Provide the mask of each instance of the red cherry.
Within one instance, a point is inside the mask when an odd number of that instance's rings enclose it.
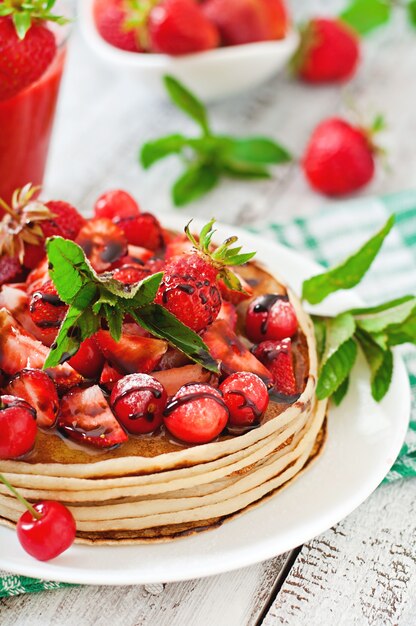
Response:
[[[257,298],[251,302],[246,315],[246,332],[249,339],[257,344],[267,339],[274,340],[279,340],[291,337],[296,333],[298,326],[298,322],[295,311],[287,296],[283,296],[274,294],[267,294]]]
[[[264,413],[268,407],[269,399],[267,388],[263,381],[255,374],[248,372],[238,372],[228,377],[220,386],[220,390],[224,396],[224,401],[228,408],[230,414],[229,421],[229,425],[239,428],[249,427],[259,422],[260,418]]]
[[[105,359],[98,346],[93,338],[88,338],[82,342],[78,351],[68,362],[74,369],[87,379],[95,379],[101,374]]]
[[[184,442],[197,444],[210,442],[220,434],[227,424],[229,413],[221,392],[208,384],[189,384],[180,388],[167,406],[164,413],[164,422],[167,429],[176,437]]]
[[[35,558],[41,561],[46,561],[55,558],[70,547],[74,541],[76,532],[76,526],[74,518],[71,512],[65,506],[58,502],[52,501],[44,501],[33,505],[33,508],[40,517],[36,518],[29,510],[24,513],[17,522],[17,534],[20,542],[25,551]]]
[[[112,391],[110,400],[111,406],[117,418],[127,430],[129,432],[135,434],[142,434],[154,432],[163,422],[163,411],[167,402],[167,394],[162,384],[150,375],[138,373],[126,376],[117,382]]]
[[[116,218],[125,218],[137,216],[140,212],[139,206],[133,197],[128,193],[122,190],[110,190],[100,196],[96,202],[94,208],[95,217],[100,218],[107,218],[112,220]]]
[[[5,460],[18,458],[29,452],[33,448],[35,441],[37,432],[36,417],[36,411],[32,406],[22,399],[9,395],[2,395],[0,398],[0,459]]]

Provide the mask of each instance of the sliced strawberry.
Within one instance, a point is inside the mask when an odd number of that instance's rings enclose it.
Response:
[[[231,329],[235,331],[237,324],[238,317],[237,316],[237,312],[235,306],[230,302],[223,300],[219,314],[217,319],[222,319],[227,322]]]
[[[149,373],[155,369],[163,355],[167,350],[168,346],[167,342],[157,339],[141,336],[140,331],[132,325],[128,325],[128,328],[124,327],[122,337],[118,343],[111,336],[109,331],[101,330],[94,336],[105,358],[113,365],[124,372],[131,373]]]
[[[279,341],[266,341],[259,344],[253,351],[255,355],[269,370],[272,373],[276,391],[284,395],[291,396],[296,394],[297,390],[292,351],[292,346],[290,338]]]
[[[48,259],[44,258],[28,275],[26,281],[26,286],[28,293],[33,293],[38,287],[40,285],[49,280]]]
[[[110,220],[105,218],[91,220],[82,228],[77,237],[76,241],[84,251],[94,268],[98,272],[102,272],[109,269],[116,260],[127,254],[127,241],[121,229]]]
[[[167,244],[166,248],[165,257],[167,259],[172,257],[179,256],[186,253],[192,252],[193,248],[192,242],[184,235],[175,238]]]
[[[140,265],[131,263],[123,265],[112,272],[112,277],[127,286],[130,286],[141,281],[145,278],[151,275],[151,271],[145,267]]]
[[[98,385],[83,389],[74,389],[62,398],[60,414],[58,420],[58,429],[67,437],[77,442],[86,443],[99,448],[111,448],[119,445],[127,441],[128,437],[112,413],[104,396]]]
[[[21,326],[5,308],[0,308],[0,368],[7,374],[12,376],[24,369],[42,369],[44,363],[49,352],[48,348],[44,346],[41,342],[37,340]],[[76,385],[80,384],[83,380],[82,376],[66,363],[46,370],[57,386],[59,391],[64,391]]]
[[[233,290],[226,286],[222,279],[218,282],[222,298],[236,305],[252,297],[253,293],[253,289],[243,277],[233,270],[233,272],[238,278],[245,292],[237,291]]]
[[[111,392],[116,382],[124,377],[124,374],[119,372],[106,361],[104,364],[101,374],[99,383],[107,392]]]
[[[158,366],[158,370],[168,370],[172,368],[179,368],[186,365],[192,364],[192,361],[182,352],[173,347],[169,346],[168,350],[163,356]]]
[[[251,372],[258,375],[267,385],[271,385],[273,381],[271,373],[264,366],[247,348],[241,340],[224,320],[217,320],[203,333],[203,339],[209,349],[211,356],[220,362],[222,372],[227,375],[242,371]]]
[[[45,428],[49,428],[54,426],[59,410],[59,401],[56,388],[50,377],[44,371],[32,369],[24,369],[13,377],[6,389],[7,394],[21,398],[28,402],[36,411],[38,425]]]
[[[161,225],[155,216],[149,213],[142,213],[135,217],[122,218],[115,220],[117,224],[123,231],[129,244],[135,246],[144,247],[154,251],[158,250],[164,246],[164,239]]]
[[[94,207],[94,214],[96,218],[107,218],[113,220],[117,218],[124,218],[133,217],[139,214],[140,210],[138,205],[134,198],[128,193],[122,190],[110,190],[101,195],[97,200]]]
[[[186,365],[186,366],[152,372],[152,376],[158,380],[163,385],[169,397],[175,395],[182,386],[192,383],[206,383],[213,384],[212,379],[216,377],[199,365],[195,364],[196,365]]]
[[[50,346],[56,337],[57,332],[57,328],[49,328],[43,329],[38,327],[33,321],[29,311],[30,298],[27,293],[16,284],[12,286],[8,285],[4,285],[0,292],[0,307],[5,307],[22,326],[29,333],[46,346]]]
[[[104,364],[104,358],[101,351],[98,346],[93,337],[86,339],[82,342],[78,351],[67,363],[84,377],[88,379],[95,379],[99,377]]]
[[[48,280],[39,287],[32,295],[29,306],[29,310],[33,323],[41,329],[53,329],[57,330],[60,326],[66,315],[68,307],[59,297],[56,289],[52,281]]]
[[[23,269],[17,258],[8,256],[4,256],[0,258],[0,286],[7,283],[16,282],[20,280],[24,279]]]

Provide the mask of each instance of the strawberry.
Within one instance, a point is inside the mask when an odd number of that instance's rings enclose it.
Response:
[[[14,375],[24,369],[42,369],[44,363],[48,354],[48,348],[38,341],[19,324],[5,308],[0,308],[0,369],[10,376]],[[47,372],[57,386],[59,391],[64,391],[72,387],[81,383],[84,379],[76,371],[65,362],[64,364],[48,369]]]
[[[187,253],[191,252],[193,248],[192,242],[185,236],[181,235],[181,236],[175,238],[167,244],[165,252],[165,259],[167,259]]]
[[[28,274],[26,281],[26,288],[29,293],[33,293],[41,285],[49,279],[48,262],[46,257]]]
[[[239,281],[241,286],[241,290],[230,289],[223,281],[219,280],[219,287],[221,295],[223,299],[228,301],[235,305],[237,305],[253,296],[253,290],[247,281],[238,274],[238,272],[234,272],[237,277]]]
[[[23,277],[22,269],[21,265],[16,257],[4,256],[0,258],[0,286],[7,283],[16,282]]]
[[[219,35],[216,27],[204,14],[201,8],[195,0],[163,0],[150,11],[147,25],[151,51],[173,55],[181,55],[209,50],[218,46],[219,42]]]
[[[0,17],[0,101],[11,98],[36,81],[42,76],[56,55],[56,43],[54,34],[41,22],[34,23],[27,32],[22,41],[19,37],[11,17]]]
[[[298,322],[295,310],[287,295],[270,294],[270,293],[255,298],[250,304],[248,308],[245,321],[247,337],[254,343],[258,343],[267,339],[274,340],[279,340],[293,336],[296,332],[298,328]]]
[[[331,196],[342,196],[358,190],[367,184],[373,177],[375,169],[374,153],[375,149],[371,142],[371,133],[362,129],[354,127],[344,120],[337,118],[329,118],[318,125],[311,137],[303,158],[302,166],[306,176],[313,187],[322,193]]]
[[[141,52],[141,47],[139,41],[138,33],[135,28],[128,28],[127,24],[128,16],[123,0],[96,0],[94,4],[94,18],[97,29],[103,39],[113,46],[126,51],[135,52]]]
[[[273,376],[274,387],[277,392],[285,396],[293,396],[297,394],[297,388],[293,360],[291,339],[285,339],[281,341],[266,341],[259,344],[253,351],[254,355],[266,366]]]
[[[84,251],[94,269],[98,272],[102,272],[109,269],[114,262],[127,253],[127,241],[122,230],[110,220],[107,218],[91,219],[80,231],[75,241]]]
[[[151,275],[151,270],[137,264],[125,264],[120,267],[115,269],[112,273],[112,277],[125,285],[129,287],[139,282],[150,275]]]
[[[208,383],[212,384],[212,379],[215,379],[215,376],[203,368],[199,365],[195,364],[193,365],[187,365],[180,367],[174,367],[170,369],[152,372],[152,376],[162,384],[169,396],[173,396],[182,386],[192,383]]]
[[[259,377],[252,373],[248,372],[238,372],[228,377],[221,385],[219,389],[223,394],[225,403],[229,411],[229,426],[239,429],[244,429],[258,425],[269,404],[269,398],[267,388],[263,381]]]
[[[256,357],[250,352],[242,341],[234,332],[224,320],[216,320],[207,330],[203,335],[203,339],[207,346],[212,357],[219,361],[222,373],[228,375],[241,371],[256,373],[268,386],[272,383],[272,375]]]
[[[45,428],[50,428],[54,426],[59,410],[59,401],[55,385],[46,372],[35,369],[24,369],[13,377],[6,389],[7,394],[21,398],[30,404],[36,410],[37,422],[38,425]]]
[[[234,332],[237,325],[238,318],[237,317],[237,312],[235,306],[230,302],[223,300],[220,311],[217,319],[221,319],[225,321],[230,327]]]
[[[101,374],[99,383],[107,392],[111,392],[112,388],[113,388],[117,381],[123,378],[123,374],[119,372],[114,368],[106,361],[105,362]]]
[[[360,54],[360,44],[358,36],[352,28],[340,20],[325,18],[315,18],[309,22],[303,30],[300,46],[294,57],[292,64],[296,74],[305,81],[313,83],[344,81],[352,77],[358,65]]]
[[[127,441],[128,437],[114,416],[110,409],[101,389],[97,385],[84,389],[76,388],[63,397],[61,401],[61,409],[58,421],[58,428],[63,435],[75,441],[88,444],[98,448],[112,448]]]
[[[17,286],[4,285],[0,292],[0,307],[5,307],[22,326],[29,333],[46,346],[50,346],[56,337],[57,332],[56,328],[41,328],[34,323],[29,310],[30,298],[27,293]]]
[[[96,218],[107,218],[113,220],[119,218],[136,217],[140,212],[138,204],[130,194],[122,190],[109,190],[101,195],[97,200],[94,207],[94,214]]]
[[[42,329],[58,329],[67,314],[68,307],[65,303],[61,301],[52,280],[48,280],[37,290],[32,295],[29,306],[29,310],[33,323]]]
[[[215,321],[221,308],[221,298],[217,280],[221,279],[227,281],[229,287],[240,288],[240,281],[226,266],[246,263],[254,255],[250,254],[240,254],[241,247],[230,248],[237,241],[237,237],[231,237],[215,250],[210,250],[210,244],[213,233],[214,219],[201,230],[199,241],[189,232],[189,223],[185,232],[195,248],[194,252],[171,258],[165,265],[163,278],[156,296],[155,301],[165,307],[183,323],[196,332],[204,330]]]
[[[81,344],[77,352],[68,362],[68,364],[83,376],[88,379],[95,379],[99,377],[104,364],[104,358],[93,337],[84,340]]]
[[[125,324],[123,330],[120,342],[116,342],[111,336],[109,331],[101,330],[95,335],[95,339],[104,356],[111,365],[124,372],[130,373],[149,373],[156,368],[161,358],[166,351],[168,346],[166,342],[161,340],[147,337],[143,337],[133,324]]]
[[[255,42],[281,39],[285,37],[288,25],[288,19],[286,10],[283,0],[205,0],[202,5],[202,9],[207,18],[218,27],[223,45],[237,45]]]
[[[158,250],[163,247],[164,243],[162,228],[156,217],[149,213],[141,213],[140,215],[124,218],[116,218],[114,221],[122,230],[130,245],[142,247],[154,251]]]

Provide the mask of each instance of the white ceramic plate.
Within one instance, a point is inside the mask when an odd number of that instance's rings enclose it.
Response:
[[[212,575],[254,564],[294,548],[329,528],[351,512],[369,496],[382,480],[396,459],[404,439],[410,414],[410,391],[408,377],[402,360],[396,354],[393,380],[390,391],[381,404],[375,403],[371,398],[367,368],[361,359],[357,364],[348,395],[340,408],[330,408],[328,438],[324,452],[306,473],[270,500],[217,529],[190,537],[163,544],[111,547],[97,547],[75,546],[50,563],[37,562],[27,555],[20,546],[14,531],[0,527],[0,568],[11,572],[34,577],[76,583],[118,585],[177,581]],[[258,258],[279,274],[298,292],[304,279],[321,269],[294,251],[226,226],[220,228],[222,237],[237,233],[247,250],[258,250]],[[343,308],[357,305],[357,299],[349,292],[330,298],[324,309],[331,314]],[[163,218],[164,225],[178,229],[178,215]],[[185,217],[180,215],[180,224],[185,223]]]
[[[119,49],[107,43],[99,34],[95,26],[93,14],[94,0],[78,0],[79,21],[86,41],[90,47],[104,62],[112,65],[119,70],[130,74],[132,80],[139,84],[147,91],[160,97],[166,97],[162,82],[163,75],[172,74],[184,83],[201,98],[205,100],[216,100],[240,93],[257,86],[284,68],[295,51],[299,41],[298,33],[293,29],[289,30],[285,38],[281,40],[218,48],[210,51],[176,57],[163,54],[130,52]]]

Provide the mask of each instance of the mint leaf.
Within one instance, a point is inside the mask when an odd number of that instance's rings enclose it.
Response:
[[[358,331],[357,337],[371,371],[371,388],[373,397],[376,401],[380,401],[388,391],[391,382],[393,367],[393,357],[390,349],[384,350],[376,343],[372,339],[371,335],[362,331]]]
[[[131,313],[133,319],[146,330],[157,337],[166,340],[172,345],[176,347],[194,361],[200,364],[206,369],[218,373],[218,364],[210,355],[208,348],[199,335],[184,325],[173,315],[160,305],[154,304],[150,304]]]
[[[78,245],[71,241],[60,237],[52,237],[47,239],[45,244],[49,265],[49,273],[52,280],[62,301],[67,304],[71,304],[74,298],[85,283],[90,281],[94,275],[92,268],[86,259],[84,252]]]
[[[386,237],[394,225],[394,216],[391,216],[381,230],[363,245],[363,247],[341,264],[330,270],[304,281],[303,285],[302,298],[313,304],[317,304],[323,301],[326,297],[332,293],[342,289],[350,289],[358,284],[371,266],[381,247]]]
[[[409,21],[412,26],[416,28],[416,0],[410,0],[407,5],[407,12]]]
[[[199,124],[206,135],[210,134],[209,126],[206,109],[200,100],[193,94],[182,84],[172,76],[168,75],[164,77],[164,82],[169,95],[172,101]]]
[[[239,162],[232,162],[226,159],[224,159],[221,164],[223,173],[233,178],[242,179],[270,179],[271,175],[265,167],[247,164]]]
[[[178,134],[174,134],[152,141],[145,143],[142,147],[140,154],[140,160],[142,165],[146,170],[156,162],[172,154],[179,154],[188,143],[186,138],[182,135]]]
[[[322,364],[324,365],[327,360],[330,359],[333,354],[336,353],[343,344],[353,337],[355,330],[355,324],[353,316],[347,312],[327,320],[326,329],[325,349],[322,358]]]
[[[319,363],[321,361],[324,353],[326,340],[326,319],[316,316],[312,316],[312,319],[314,327],[316,343],[317,354]]]
[[[349,377],[347,377],[339,387],[334,392],[332,396],[332,398],[337,406],[339,406],[345,397],[348,391],[349,387]]]
[[[416,344],[416,310],[414,309],[407,319],[400,324],[393,324],[385,329],[385,333],[387,337],[387,341],[389,346],[399,345],[405,343],[409,343]]]
[[[403,324],[412,314],[416,314],[416,297],[412,296],[406,296],[399,299],[394,300],[375,307],[365,309],[356,309],[351,311],[355,319],[358,326],[362,329],[370,333],[379,333],[383,331],[387,331],[388,327],[392,325],[396,327]]]
[[[272,140],[264,137],[239,138],[226,137],[227,141],[224,147],[223,156],[225,162],[249,164],[252,165],[262,165],[286,163],[292,160],[292,156],[284,147]]]
[[[354,339],[350,339],[342,344],[337,351],[333,353],[323,365],[321,369],[316,390],[317,399],[321,400],[330,397],[342,384],[349,375],[356,359],[357,353],[357,346]]]
[[[172,197],[175,205],[179,207],[183,206],[199,198],[204,195],[215,187],[219,179],[218,169],[214,166],[204,162],[191,164],[181,177],[176,181],[172,190]]]
[[[104,305],[105,317],[107,321],[109,330],[112,337],[115,341],[119,342],[121,337],[122,331],[122,327],[124,315],[124,311],[123,311],[116,307],[109,305]]]
[[[49,353],[43,367],[44,370],[61,364],[70,359],[78,350],[80,345],[84,339],[90,337],[98,331],[99,327],[99,318],[93,314],[89,308],[82,310],[75,307],[71,306],[68,311]]]
[[[391,16],[392,4],[385,0],[353,0],[351,3],[340,15],[341,20],[353,28],[359,34],[364,36],[376,28],[388,22]]]

